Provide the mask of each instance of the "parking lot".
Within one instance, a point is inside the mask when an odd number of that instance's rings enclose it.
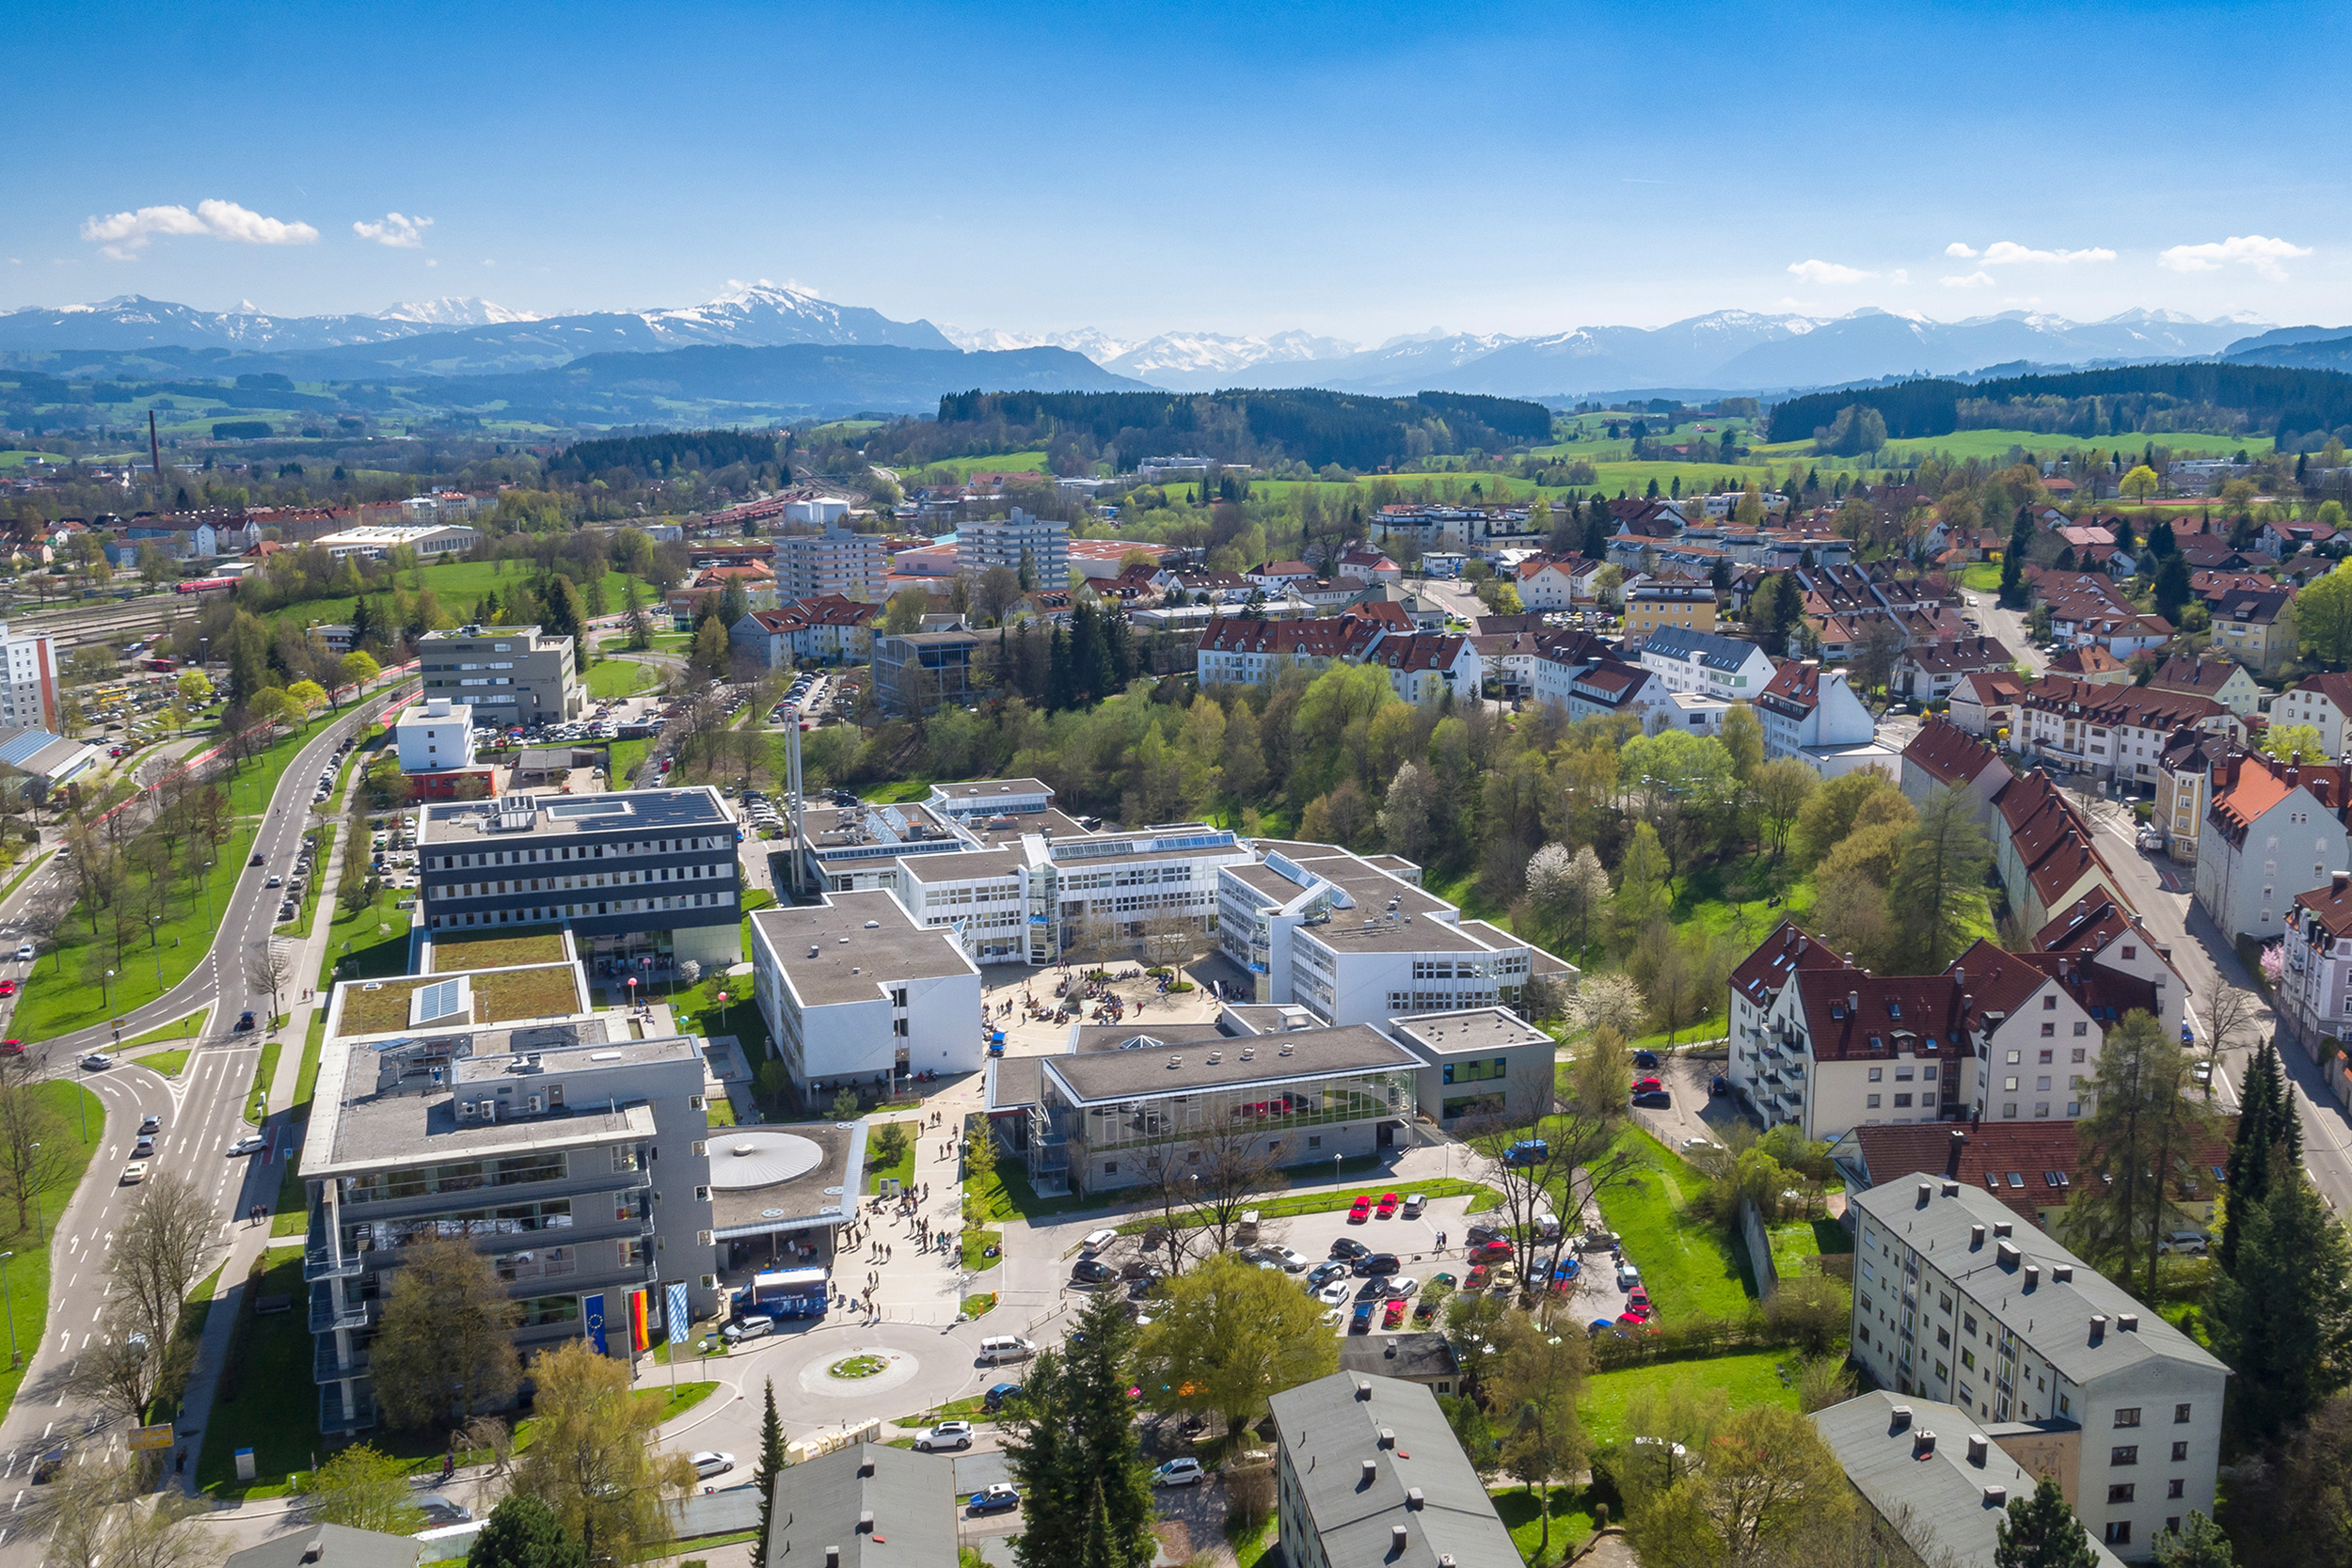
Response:
[[[1694,1138],[1721,1144],[1726,1129],[1742,1119],[1731,1097],[1710,1094],[1711,1078],[1724,1070],[1725,1062],[1716,1057],[1701,1057],[1686,1051],[1662,1056],[1657,1069],[1635,1068],[1635,1078],[1654,1076],[1661,1080],[1672,1103],[1666,1107],[1636,1106],[1632,1115],[1640,1125],[1677,1152],[1689,1150]]]

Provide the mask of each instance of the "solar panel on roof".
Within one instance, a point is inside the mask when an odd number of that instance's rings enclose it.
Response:
[[[460,997],[465,983],[458,979],[434,982],[420,988],[416,993],[414,1022],[420,1026],[458,1013],[465,1008]]]

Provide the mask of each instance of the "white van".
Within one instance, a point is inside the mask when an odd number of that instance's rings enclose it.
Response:
[[[1085,1236],[1082,1242],[1082,1252],[1089,1256],[1101,1250],[1117,1239],[1119,1232],[1114,1228],[1098,1228]]]
[[[1547,1243],[1558,1241],[1562,1233],[1561,1223],[1555,1215],[1548,1212],[1539,1212],[1534,1217],[1534,1226],[1538,1241]]]
[[[980,1347],[980,1359],[990,1365],[1000,1365],[1007,1362],[1023,1361],[1033,1358],[1038,1351],[1034,1342],[1024,1338],[1008,1336],[983,1338]]]

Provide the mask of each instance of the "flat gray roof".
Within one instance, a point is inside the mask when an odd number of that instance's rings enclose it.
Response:
[[[851,1445],[787,1467],[775,1477],[771,1497],[771,1522],[766,1547],[769,1561],[823,1567],[828,1548],[838,1548],[841,1568],[953,1568],[959,1546],[959,1513],[953,1459],[876,1444]],[[870,1534],[859,1528],[866,1515],[871,1515]]]
[[[1553,1043],[1550,1037],[1502,1007],[1485,1007],[1395,1018],[1391,1021],[1394,1034],[1410,1049],[1418,1048],[1437,1056],[1486,1053],[1509,1048]]]
[[[1082,1054],[1130,1048],[1130,1043],[1145,1037],[1180,1046],[1200,1040],[1220,1041],[1231,1038],[1214,1022],[1168,1023],[1138,1023],[1082,1024],[1074,1028],[1073,1053]]]
[[[729,1187],[712,1181],[711,1196],[715,1239],[729,1240],[845,1223],[853,1215],[863,1180],[866,1127],[865,1123],[797,1122],[761,1125],[762,1132],[783,1132],[813,1142],[824,1156],[816,1166],[799,1176],[762,1187]],[[707,1145],[714,1170],[729,1159],[729,1129],[712,1128]]]
[[[750,917],[757,935],[772,948],[790,985],[804,1006],[823,1006],[874,999],[894,980],[940,977],[975,973],[949,930],[915,926],[892,893],[874,890],[831,894],[827,904],[755,911]]]
[[[899,857],[899,874],[923,883],[935,884],[971,879],[1016,878],[1024,863],[1024,857],[1015,849],[993,849],[930,853]]]
[[[1290,1032],[1278,1035],[1173,1042],[1174,1049],[1111,1050],[1043,1058],[1044,1070],[1059,1081],[1075,1099],[1089,1101],[1329,1077],[1350,1072],[1413,1069],[1420,1062],[1401,1046],[1365,1024]],[[1138,1025],[1132,1033],[1137,1038],[1156,1038],[1148,1025]]]
[[[1262,863],[1253,862],[1246,864],[1234,864],[1225,868],[1225,874],[1232,876],[1264,896],[1268,903],[1278,906],[1285,904],[1310,890]]]
[[[735,818],[713,787],[700,786],[576,796],[522,792],[478,802],[430,804],[421,808],[421,844],[440,846],[461,841],[469,847],[497,848],[504,844],[554,835],[595,834],[655,834],[733,829]],[[527,810],[532,815],[529,828],[496,830],[490,825]]]
[[[1024,836],[1035,834],[1057,843],[1087,839],[1094,835],[1073,817],[1055,808],[1049,807],[1042,811],[1021,813],[1010,817],[1010,826],[991,831],[986,825],[992,818],[981,813],[963,814],[957,820],[984,846],[1009,847],[1015,844]]]
[[[1415,1381],[1435,1377],[1455,1377],[1459,1370],[1456,1355],[1443,1334],[1433,1332],[1405,1332],[1346,1338],[1342,1344],[1339,1365],[1343,1371]]]
[[[1336,911],[1329,923],[1302,927],[1297,935],[1341,951],[1418,952],[1467,953],[1489,951],[1486,945],[1471,938],[1455,926],[1433,919],[1391,922],[1383,918],[1367,927],[1354,911]]]
[[[1034,777],[965,782],[933,785],[934,792],[959,803],[990,800],[1002,797],[1009,800],[1028,796],[1043,795],[1050,798],[1055,792],[1052,786]]]

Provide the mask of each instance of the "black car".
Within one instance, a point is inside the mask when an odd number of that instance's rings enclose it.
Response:
[[[1663,1088],[1632,1096],[1632,1104],[1638,1107],[1663,1109],[1671,1108],[1672,1102],[1670,1095]]]
[[[1357,1259],[1354,1264],[1352,1273],[1359,1277],[1384,1275],[1400,1272],[1400,1260],[1394,1253],[1374,1253]]]
[[[1386,1276],[1367,1277],[1357,1291],[1355,1299],[1359,1302],[1383,1300],[1386,1293]]]
[[[1348,1330],[1352,1335],[1369,1333],[1375,1313],[1378,1309],[1378,1302],[1372,1300],[1363,1300],[1356,1307],[1349,1320]]]
[[[1494,1227],[1483,1224],[1474,1224],[1469,1227],[1465,1234],[1468,1244],[1474,1247],[1494,1240],[1505,1239],[1502,1231]]]
[[[252,1030],[255,1026],[255,1013],[249,1009],[242,1012],[237,1022],[234,1026],[234,1031],[246,1031]]]
[[[1099,1284],[1106,1282],[1116,1277],[1116,1272],[1107,1264],[1096,1259],[1088,1259],[1077,1261],[1073,1268],[1073,1279],[1083,1284]]]
[[[1636,1066],[1646,1069],[1654,1069],[1660,1067],[1660,1058],[1657,1053],[1651,1051],[1644,1050],[1635,1053],[1633,1059]]]
[[[1332,1259],[1352,1262],[1370,1254],[1371,1249],[1363,1243],[1347,1237],[1342,1237],[1331,1243],[1328,1256]]]

